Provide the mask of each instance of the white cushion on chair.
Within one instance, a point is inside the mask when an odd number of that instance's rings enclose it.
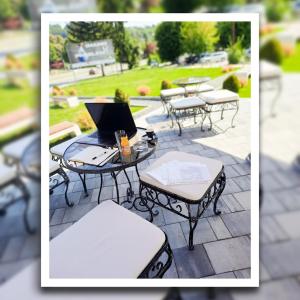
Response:
[[[279,66],[277,65],[264,60],[260,61],[260,79],[267,79],[280,78],[282,74],[282,72]]]
[[[77,136],[66,141],[55,146],[50,149],[51,154],[56,155],[54,156],[62,157],[66,149],[73,143],[77,140],[83,136],[81,135],[79,136]]]
[[[194,85],[186,86],[185,89],[186,93],[200,93],[214,90],[214,89],[211,85],[207,84],[203,84],[199,85]]]
[[[181,109],[192,108],[202,106],[206,105],[205,104],[205,102],[198,97],[185,97],[187,98],[174,99],[170,101],[171,106],[175,109]]]
[[[21,160],[22,157],[26,149],[34,140],[38,138],[39,134],[39,133],[34,132],[36,133],[29,134],[14,141],[10,143],[3,147],[3,151],[2,151],[5,156],[10,157],[16,160]]]
[[[157,188],[184,198],[191,201],[196,201],[201,199],[207,191],[222,169],[223,165],[221,161],[200,156],[183,152],[172,151],[167,153],[158,159],[145,170],[145,171],[140,174],[140,180]],[[154,169],[162,164],[172,160],[187,161],[192,162],[196,162],[207,165],[211,176],[211,180],[207,182],[203,183],[192,184],[172,185],[166,186],[160,183],[156,180],[147,174],[147,171]]]
[[[206,102],[206,103],[211,105],[216,104],[220,104],[228,102],[231,102],[239,100],[239,96],[238,94],[228,90],[224,89],[220,90],[218,90],[206,92],[200,94],[199,97]]]
[[[169,97],[178,96],[186,94],[185,93],[185,89],[180,87],[181,88],[176,88],[161,90],[160,94],[162,98]]]
[[[49,174],[50,174],[56,171],[60,168],[60,164],[57,162],[50,159],[49,162]]]
[[[162,230],[146,220],[111,201],[105,201],[96,207],[80,220],[50,242],[50,278],[137,278],[144,269],[160,249],[165,241],[165,236]]]
[[[0,185],[4,185],[13,179],[17,176],[16,168],[11,166],[6,166],[8,165],[1,164],[0,167]]]

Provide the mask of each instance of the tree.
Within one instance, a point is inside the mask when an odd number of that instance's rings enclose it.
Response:
[[[13,2],[12,4],[11,0],[1,0],[0,3],[0,21],[3,21],[8,18],[15,17],[17,14],[17,10],[16,12],[13,6]]]
[[[158,50],[160,57],[163,61],[170,61],[174,62],[182,54],[181,35],[181,22],[164,22],[159,24],[155,32],[155,38],[157,42]]]
[[[163,0],[162,3],[162,5],[166,12],[171,13],[188,13],[193,11],[202,5],[206,1],[204,0],[184,0],[186,1],[178,0]]]
[[[116,0],[108,0],[110,1],[104,0],[98,0],[98,5],[101,11],[107,13],[125,13],[134,12],[135,8],[136,8],[134,0],[122,0],[124,1]]]
[[[128,63],[128,68],[131,69],[134,67],[138,66],[138,65],[140,58],[140,50],[138,45],[136,41],[132,38],[128,32],[125,32],[125,37],[123,47],[123,61]]]
[[[75,43],[79,43],[87,41],[95,41],[108,38],[112,38],[114,36],[116,23],[119,22],[70,22],[66,27],[68,41]]]
[[[265,1],[266,9],[266,15],[268,20],[272,22],[277,22],[282,21],[286,14],[291,11],[291,6],[290,1],[284,0],[277,0],[275,1],[267,0]]]
[[[219,34],[219,39],[218,46],[222,48],[226,48],[237,41],[239,39],[241,40],[241,44],[243,48],[249,48],[251,45],[251,23],[249,22],[218,22],[217,25],[218,30]]]
[[[234,5],[238,4],[239,5],[244,5],[246,1],[247,0],[210,0],[206,0],[206,6],[209,7],[209,11],[218,12],[224,12],[228,11],[228,7]]]
[[[218,40],[218,33],[215,22],[182,22],[181,25],[181,33],[182,47],[183,51],[192,54],[196,54],[208,51],[214,50],[214,46]]]
[[[66,34],[64,28],[62,28],[62,26],[58,24],[52,24],[54,25],[50,25],[49,30],[50,34],[55,35],[59,35],[63,37],[66,37]]]

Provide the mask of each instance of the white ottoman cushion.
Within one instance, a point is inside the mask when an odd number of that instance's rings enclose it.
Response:
[[[137,278],[144,269],[150,262],[160,249],[165,241],[165,235],[162,230],[146,220],[111,201],[105,201],[96,207],[76,223],[69,228],[50,242],[50,277],[55,278]]]
[[[34,140],[38,138],[39,134],[40,133],[34,133],[27,135],[15,141],[10,143],[3,147],[3,154],[8,157],[10,157],[16,160],[21,160],[22,157],[26,149]]]
[[[170,101],[171,106],[175,109],[181,109],[192,108],[201,106],[205,106],[205,102],[199,98],[197,97],[185,97],[187,98],[174,99]]]
[[[206,103],[211,105],[224,103],[229,102],[231,102],[239,100],[239,98],[238,94],[228,90],[224,89],[220,90],[212,91],[201,93],[199,96],[200,98],[206,102]]]
[[[185,94],[185,89],[183,88],[172,88],[174,89],[169,89],[161,90],[160,94],[162,98],[166,98],[171,97],[183,95]]]
[[[279,66],[276,65],[267,61],[263,60],[264,61],[260,61],[260,79],[265,79],[280,78],[282,74],[282,72]]]
[[[196,201],[201,199],[207,191],[212,183],[222,170],[223,165],[221,161],[216,160],[187,153],[175,151],[172,151],[167,153],[158,159],[152,164],[143,172],[141,173],[140,178],[141,181],[151,185],[160,189],[191,201]],[[147,171],[151,170],[159,166],[164,163],[168,162],[173,160],[186,161],[192,162],[196,162],[207,165],[209,172],[211,176],[211,180],[203,183],[192,184],[172,185],[166,186],[160,183],[156,180],[147,174]]]

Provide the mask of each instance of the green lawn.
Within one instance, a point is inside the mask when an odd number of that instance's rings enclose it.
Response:
[[[147,86],[151,89],[150,96],[160,96],[161,80],[167,80],[172,81],[183,77],[202,76],[207,76],[214,78],[222,75],[222,70],[220,67],[216,68],[180,68],[167,67],[163,68],[138,69],[127,71],[122,74],[99,78],[85,80],[66,88],[67,91],[73,88],[77,90],[79,96],[113,96],[117,87],[123,90],[131,96],[138,96],[137,88],[141,86]]]
[[[291,56],[287,58],[284,59],[282,64],[282,68],[284,72],[300,72],[300,42],[298,42],[296,46],[295,53]]]
[[[68,121],[77,123],[76,122],[77,118],[81,111],[85,111],[86,109],[84,103],[80,103],[78,106],[70,108],[68,107],[53,106],[51,105],[50,104],[49,115],[50,126],[54,125],[63,121]],[[144,108],[144,106],[131,106],[130,108],[132,113],[138,112]]]
[[[0,80],[0,84],[1,106],[1,114],[4,114],[17,109],[23,106],[36,107],[38,106],[39,96],[39,87],[30,87],[29,85],[25,85],[24,88],[15,88],[6,86],[6,84],[4,80]]]

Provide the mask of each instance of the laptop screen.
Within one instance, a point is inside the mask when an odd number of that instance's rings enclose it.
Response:
[[[118,130],[125,130],[126,133],[129,139],[133,137],[136,133],[137,129],[134,121],[128,104],[124,103],[85,103],[86,107],[94,122],[98,130],[98,134],[103,137],[107,138],[111,138],[115,140],[114,132]]]

